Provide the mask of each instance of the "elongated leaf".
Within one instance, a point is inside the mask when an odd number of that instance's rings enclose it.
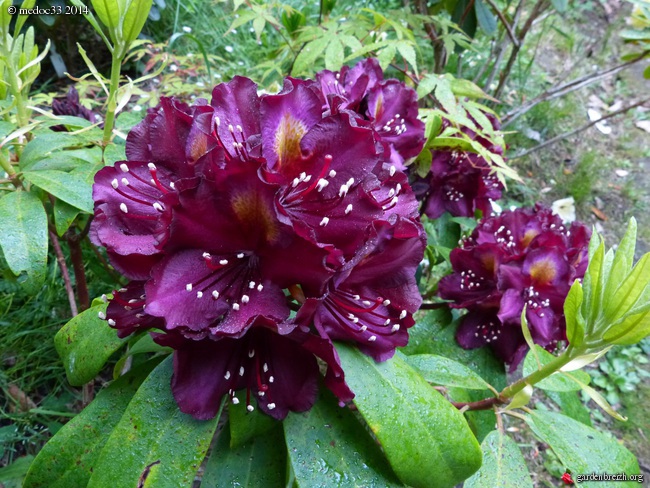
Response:
[[[262,436],[278,424],[278,421],[260,411],[255,404],[255,401],[251,401],[255,408],[252,412],[247,411],[246,396],[246,392],[239,392],[237,396],[239,404],[230,403],[228,407],[230,431],[230,445],[234,448],[238,447],[248,442],[257,437]]]
[[[213,420],[199,421],[180,411],[171,393],[170,382],[172,374],[172,357],[167,357],[147,378],[134,396],[121,419],[111,434],[99,456],[87,488],[123,487],[164,488],[190,487],[197,471],[206,453],[215,430],[221,410]]]
[[[477,19],[479,26],[487,36],[491,36],[495,33],[497,28],[497,24],[496,17],[492,14],[487,5],[481,0],[475,0],[475,8]]]
[[[117,27],[119,25],[121,13],[121,8],[124,9],[125,0],[91,0],[91,3],[101,22],[108,28],[111,39],[116,42]]]
[[[112,382],[108,387],[101,390],[91,404],[58,431],[56,435],[42,448],[30,469],[24,484],[24,488],[57,488],[86,487],[95,463],[104,444],[115,426],[121,418],[129,402],[142,382],[159,361],[155,360],[147,363]]]
[[[499,431],[492,431],[484,440],[481,445],[483,453],[483,462],[480,470],[464,483],[464,488],[532,488],[533,484],[526,464],[518,446],[510,437]]]
[[[582,285],[579,280],[575,280],[569,291],[564,303],[564,311],[566,322],[566,334],[570,344],[575,347],[579,347],[584,343],[586,326],[584,317],[582,315],[581,307],[583,299],[583,290]]]
[[[338,486],[375,487],[380,488],[401,486],[388,466],[383,455],[372,438],[349,409],[339,407],[337,401],[331,393],[323,391],[315,405],[307,412],[299,414],[291,413],[284,421],[285,436],[290,460],[298,485],[302,488],[309,488],[315,486]]]
[[[18,278],[25,290],[31,293],[38,291],[42,285],[45,278],[48,245],[47,218],[43,205],[39,199],[33,192],[15,191],[0,198],[0,246],[9,267]]]
[[[332,71],[336,71],[340,69],[343,62],[344,54],[344,49],[341,41],[334,37],[327,46],[325,53],[325,68]]]
[[[406,356],[406,361],[414,368],[429,382],[439,385],[481,390],[489,389],[488,384],[477,374],[459,362],[441,356],[430,354]]]
[[[576,391],[582,388],[573,378],[575,378],[586,384],[590,383],[590,376],[585,371],[575,371],[570,375],[559,371],[532,386],[546,390],[555,391]],[[534,349],[531,349],[526,356],[523,367],[523,375],[527,376],[538,370],[538,365],[533,353],[536,353],[540,363],[540,366],[544,366],[556,358],[556,357],[538,345],[534,345]]]
[[[63,361],[68,381],[75,386],[80,386],[93,379],[101,370],[110,356],[125,344],[124,340],[118,338],[116,330],[111,328],[106,321],[99,318],[98,314],[105,314],[106,303],[98,306],[92,307],[73,318],[59,330],[54,339],[57,351]]]
[[[610,296],[630,272],[633,264],[636,245],[637,227],[636,219],[631,218],[626,231],[616,251],[606,290],[606,296]]]
[[[545,394],[555,402],[560,408],[563,413],[571,418],[580,422],[590,427],[592,426],[590,412],[582,402],[577,392],[555,392],[546,390]]]
[[[54,216],[56,232],[58,236],[62,236],[67,230],[80,212],[78,209],[62,201],[57,199],[54,204]]]
[[[605,435],[579,422],[559,413],[540,411],[533,411],[531,415],[527,416],[526,420],[533,431],[539,438],[550,446],[563,464],[574,473],[614,473],[639,474],[639,467],[635,456],[616,440]]]
[[[92,185],[88,184],[87,179],[82,175],[54,170],[45,170],[43,171],[27,171],[23,173],[26,180],[48,192],[67,203],[87,213],[93,213]]]
[[[125,13],[122,25],[122,34],[127,50],[129,44],[137,38],[141,31],[146,21],[153,2],[153,0],[132,0],[129,5],[126,13]]]
[[[446,400],[403,360],[403,355],[397,353],[394,358],[383,363],[378,363],[348,345],[336,345],[346,376],[346,380],[356,395],[355,404],[380,442],[393,469],[402,482],[413,487],[449,487],[467,478],[479,468],[481,460],[480,447],[461,413]]]
[[[230,429],[226,426],[221,432],[216,445],[207,462],[201,485],[202,488],[236,487],[241,488],[282,488],[286,487],[285,476],[287,455],[284,446],[284,438],[281,425],[276,422],[276,426],[270,431],[237,448],[231,449]]]
[[[645,254],[637,263],[621,284],[617,288],[613,296],[609,297],[605,306],[604,315],[608,320],[613,321],[621,317],[628,311],[633,308],[648,284],[648,276],[650,276],[650,254]]]

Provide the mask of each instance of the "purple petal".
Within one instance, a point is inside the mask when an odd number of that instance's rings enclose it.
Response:
[[[210,328],[212,334],[227,335],[240,335],[260,316],[266,317],[273,321],[278,322],[285,319],[289,312],[281,289],[276,284],[262,280],[255,260],[246,254],[240,256],[233,254],[205,255],[200,250],[188,250],[175,253],[167,257],[154,268],[151,279],[145,287],[147,294],[147,313],[165,319],[167,329],[182,327],[195,331],[199,331]]]

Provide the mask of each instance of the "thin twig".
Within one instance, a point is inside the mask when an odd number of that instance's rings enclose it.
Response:
[[[442,73],[443,70],[446,63],[446,53],[445,48],[432,22],[424,22],[424,28],[429,38],[433,50],[434,58],[434,73]],[[428,16],[429,14],[426,0],[417,0],[416,7],[419,13],[424,16]]]
[[[471,410],[488,410],[494,408],[495,405],[501,405],[505,404],[509,400],[499,397],[493,397],[474,402],[451,402],[453,406],[458,409]]]
[[[68,298],[72,317],[78,315],[78,311],[73,288],[71,282],[69,271],[56,233],[51,230],[49,230],[50,239],[55,252],[58,264],[61,272]]]
[[[484,86],[485,91],[489,90],[498,72],[502,59],[505,54],[507,45],[508,45],[510,40],[503,38],[496,49],[496,60]],[[519,0],[515,12],[511,26],[514,33],[519,23],[525,1],[526,0]]]
[[[498,7],[492,0],[485,0],[488,4],[494,11],[502,23],[505,29],[507,34],[511,41],[513,45],[517,46],[519,44],[519,40],[516,37],[510,25],[500,9]]]
[[[75,276],[77,295],[79,302],[79,307],[81,311],[88,309],[90,306],[90,299],[86,280],[81,243],[77,238],[73,232],[70,229],[66,234],[66,238],[69,248]]]
[[[507,63],[499,78],[499,82],[497,87],[493,94],[494,98],[499,98],[505,88],[506,83],[523,44],[525,38],[533,24],[534,20],[542,14],[548,5],[546,0],[538,0],[531,11],[530,15],[518,35],[519,43],[518,45],[514,45]]]
[[[508,125],[540,103],[552,100],[587,86],[593,83],[614,75],[634,64],[646,58],[650,51],[643,51],[638,57],[614,67],[588,75],[582,77],[549,90],[539,95],[504,115],[502,119],[502,128]]]
[[[543,148],[564,139],[572,136],[590,128],[591,127],[605,120],[621,114],[646,103],[650,101],[650,97],[638,102],[620,109],[582,126],[572,131],[554,137],[538,145],[519,154],[509,157],[509,160],[517,159],[526,156]]]

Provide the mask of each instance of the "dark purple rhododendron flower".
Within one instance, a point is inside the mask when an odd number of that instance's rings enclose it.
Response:
[[[438,148],[432,151],[432,162],[429,174],[423,178],[416,176],[413,185],[417,198],[423,201],[423,213],[433,219],[440,217],[445,211],[456,217],[474,217],[476,210],[480,210],[484,216],[492,214],[491,201],[500,199],[504,188],[489,164],[483,156],[456,148],[452,149]],[[502,157],[505,148],[479,135],[467,127],[462,127],[462,132],[479,143],[487,150]],[[494,130],[498,130],[500,125],[496,117],[489,113],[483,113],[492,124]],[[443,120],[443,128],[449,125],[449,121]]]
[[[563,303],[574,280],[583,278],[587,266],[590,232],[585,225],[575,222],[566,228],[559,217],[539,204],[532,209],[519,209],[484,219],[479,224],[469,238],[463,240],[461,247],[453,250],[450,257],[454,272],[441,280],[439,287],[441,297],[453,301],[452,308],[466,308],[468,312],[458,329],[456,337],[461,346],[469,349],[489,345],[497,356],[514,368],[526,354],[527,346],[521,328],[521,313],[526,305],[526,317],[534,342],[550,350],[556,347],[558,341],[566,340],[566,326],[563,311]]]
[[[123,337],[137,330],[153,330],[156,342],[174,348],[172,391],[181,410],[200,419],[213,418],[224,394],[236,402],[235,391],[245,390],[248,410],[253,396],[262,411],[280,420],[289,412],[308,410],[315,401],[320,373],[319,360],[327,367],[324,382],[343,402],[354,396],[347,386],[332,339],[353,342],[378,361],[393,356],[395,347],[404,345],[421,300],[413,275],[425,249],[425,236],[417,215],[417,203],[404,174],[392,164],[371,127],[349,112],[323,113],[325,99],[313,81],[287,79],[280,94],[258,96],[256,85],[248,78],[238,77],[214,88],[211,103],[201,99],[193,107],[166,97],[129,134],[126,147],[127,160],[98,171],[94,184],[95,216],[90,232],[94,243],[105,246],[112,265],[132,281],[114,294],[104,317]]]
[[[377,142],[383,145],[390,156],[391,163],[399,169],[404,169],[404,161],[419,154],[424,144],[424,123],[418,119],[418,98],[415,91],[396,79],[384,80],[382,71],[377,59],[371,58],[359,62],[352,68],[344,66],[339,73],[325,70],[318,73],[316,77],[325,98],[324,111],[332,114],[344,111],[354,114],[373,128]]]
[[[52,104],[52,114],[59,116],[74,116],[86,119],[92,123],[99,122],[100,116],[84,106],[80,103],[78,91],[71,85],[66,96],[53,99]],[[51,130],[56,131],[65,131],[67,130],[64,125],[51,126]]]

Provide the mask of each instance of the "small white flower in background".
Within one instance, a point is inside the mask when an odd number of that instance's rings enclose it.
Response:
[[[204,82],[198,81],[197,83],[196,81],[196,86],[199,87],[203,87],[205,86]]]
[[[172,72],[176,72],[178,70],[178,66],[174,64],[172,64],[170,65],[170,69]]]
[[[573,197],[567,197],[569,198],[560,199],[553,202],[551,207],[553,212],[557,215],[566,223],[570,223],[576,221],[576,216],[575,201]]]
[[[236,34],[237,32],[236,28],[235,30],[234,28],[232,31],[233,34]]]
[[[183,25],[182,30],[187,33],[191,33],[192,32],[192,28],[188,26],[184,26]]]
[[[194,53],[190,52],[188,54],[187,52],[187,57],[192,58],[194,55]]]
[[[242,61],[238,61],[238,65],[243,66],[244,64],[244,62]]]
[[[255,32],[255,29],[251,27],[249,30],[252,34],[253,33]]]
[[[132,110],[135,112],[140,112],[143,108],[143,107],[139,105],[135,105]]]
[[[218,73],[214,73],[213,76],[213,78],[217,78],[218,79],[222,78],[222,75]]]
[[[234,50],[232,46],[225,46],[225,50],[229,53],[232,53]]]

